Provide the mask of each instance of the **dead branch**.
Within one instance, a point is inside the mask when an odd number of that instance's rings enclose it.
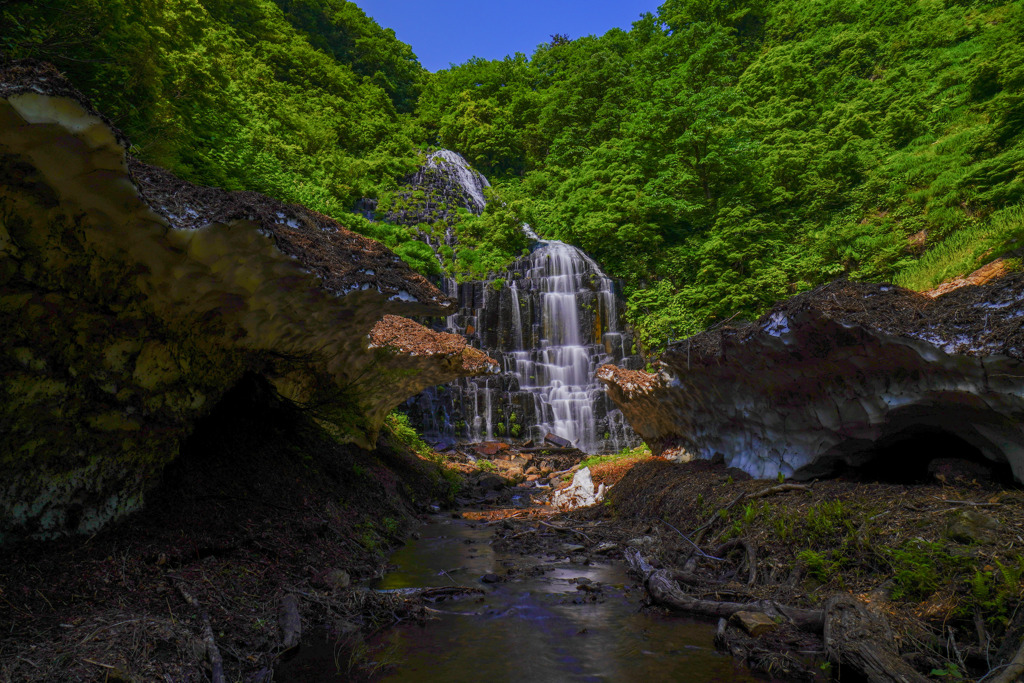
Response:
[[[726,620],[739,611],[759,611],[775,619],[785,619],[801,630],[823,634],[827,653],[830,661],[844,664],[857,671],[873,683],[922,683],[927,680],[902,659],[892,647],[895,637],[884,615],[869,608],[867,604],[847,594],[836,595],[829,599],[824,609],[807,609],[778,604],[770,600],[739,602],[700,599],[683,592],[673,572],[654,569],[637,550],[629,547],[624,554],[631,569],[644,577],[646,587],[654,602],[685,612]],[[1024,672],[1024,645],[1009,666],[997,683],[1012,683]],[[741,542],[735,548],[746,547]]]
[[[211,667],[211,677],[212,683],[224,683],[223,660],[216,643],[209,615],[194,596],[186,589],[183,582],[176,577],[170,576],[172,583],[182,597],[192,608],[198,612],[203,625],[203,640]]]
[[[541,520],[536,520],[542,525],[557,530],[557,531],[573,533],[581,537],[589,543],[594,543],[587,535],[582,532],[572,528],[559,526],[550,524]]]
[[[805,485],[790,483],[780,484],[746,496],[747,499],[756,499],[791,491],[810,491],[810,487]]]
[[[673,525],[663,519],[661,521],[678,534],[695,548],[697,554],[704,558],[716,561],[724,561],[724,559],[706,554],[700,547]]]
[[[435,600],[471,594],[482,594],[487,592],[480,588],[468,586],[444,586],[440,587],[412,588],[381,589],[377,589],[373,592],[384,594],[398,595],[407,598],[421,598],[427,600]]]
[[[763,600],[746,603],[704,600],[695,598],[681,591],[671,572],[664,570],[656,570],[634,549],[627,549],[624,555],[631,568],[644,577],[649,594],[656,602],[681,611],[710,617],[727,618],[740,611],[761,611],[773,617],[780,617],[792,622],[796,627],[802,630],[819,633],[823,631],[825,615],[823,610],[805,609],[782,605],[768,600]]]
[[[931,498],[944,503],[954,505],[961,505],[979,507],[999,507],[1002,503],[983,503],[971,501],[955,500],[944,499],[936,496],[930,496]]]

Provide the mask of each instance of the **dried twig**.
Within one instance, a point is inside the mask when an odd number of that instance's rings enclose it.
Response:
[[[982,503],[970,501],[952,500],[940,498],[936,496],[930,496],[931,498],[947,504],[956,505],[962,505],[980,507],[996,507],[1002,505],[999,503]]]
[[[206,653],[211,665],[211,677],[212,683],[225,683],[223,668],[223,659],[215,641],[214,634],[208,614],[198,601],[185,587],[182,581],[176,577],[171,576],[172,583],[185,601],[198,612],[203,625],[203,640],[206,647]]]
[[[592,540],[587,535],[582,532],[572,528],[559,526],[550,524],[541,520],[536,520],[542,525],[559,531],[577,534],[591,544]]]
[[[661,518],[662,522],[675,531],[685,540],[692,545],[700,556],[711,560],[720,561],[724,561],[724,558],[716,557],[705,553],[700,547],[673,525]]]

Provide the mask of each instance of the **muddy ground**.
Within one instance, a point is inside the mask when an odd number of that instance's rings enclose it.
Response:
[[[494,443],[418,455],[395,437],[385,438],[373,454],[336,443],[307,416],[242,398],[229,402],[194,435],[185,455],[150,499],[146,511],[94,537],[17,545],[0,563],[0,681],[211,681],[211,659],[203,635],[213,635],[227,680],[271,681],[275,666],[295,654],[281,617],[285,596],[293,596],[304,631],[324,633],[344,644],[344,675],[358,681],[377,665],[365,639],[400,620],[429,618],[429,598],[380,594],[363,586],[386,570],[386,552],[413,532],[419,520],[447,505],[457,514],[494,529],[493,543],[527,556],[565,552],[575,564],[622,557],[634,547],[656,568],[683,570],[700,577],[698,584],[681,586],[690,595],[713,601],[769,600],[812,609],[839,592],[870,597],[892,624],[902,658],[934,680],[980,679],[1013,657],[1024,632],[1024,611],[1019,611],[1024,570],[1024,492],[976,482],[897,484],[843,480],[820,481],[754,498],[777,485],[707,462],[675,464],[641,455],[592,466],[595,481],[613,485],[605,504],[560,515],[540,504],[553,488],[568,484],[583,454],[547,449],[524,453]],[[782,625],[755,639],[731,625],[721,643],[755,668],[789,678],[832,676],[820,636]],[[649,609],[668,609],[651,599]]]
[[[278,613],[285,594],[297,595],[303,624],[319,623],[341,630],[373,630],[391,621],[394,610],[406,608],[381,597],[347,588],[380,572],[387,552],[416,525],[416,514],[451,497],[454,474],[446,479],[435,465],[414,455],[405,445],[385,436],[373,453],[338,443],[307,414],[262,399],[244,386],[229,397],[195,432],[160,487],[150,494],[144,511],[93,536],[6,546],[0,565],[0,681],[210,681],[210,659],[203,641],[205,622],[210,624],[227,681],[270,680],[271,669],[284,651]]]

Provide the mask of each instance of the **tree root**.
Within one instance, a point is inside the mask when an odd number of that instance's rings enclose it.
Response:
[[[198,601],[185,587],[183,582],[176,577],[170,577],[173,584],[186,603],[198,612],[203,626],[203,640],[211,668],[211,677],[212,683],[225,683],[222,654],[216,644],[208,612],[204,609]]]
[[[902,659],[892,646],[895,636],[884,615],[849,594],[835,595],[827,601],[823,609],[809,609],[783,605],[771,600],[740,602],[699,599],[680,590],[680,572],[655,569],[635,548],[627,548],[624,555],[632,570],[644,577],[645,586],[654,602],[683,612],[722,619],[727,619],[741,610],[761,612],[778,621],[786,621],[803,631],[822,635],[829,660],[848,666],[873,683],[920,683],[927,680]],[[1006,672],[1009,676],[998,683],[1014,682],[1024,669],[1024,645]],[[732,541],[715,551],[720,555],[733,549],[745,549],[750,566],[756,566],[756,554],[751,555],[751,545],[741,541]],[[693,577],[682,572],[686,584]],[[725,637],[723,625],[719,632]],[[753,571],[747,576],[757,577]]]
[[[748,575],[747,584],[748,588],[755,584],[757,577],[757,555],[756,548],[750,543],[743,539],[734,539],[723,544],[716,549],[714,553],[716,556],[725,558],[726,554],[734,550],[741,549],[745,551],[745,562],[748,568]]]

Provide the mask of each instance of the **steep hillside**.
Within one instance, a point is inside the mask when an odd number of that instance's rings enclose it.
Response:
[[[1024,30],[1024,4],[1017,2],[868,3],[843,0],[734,0],[715,4],[670,0],[625,31],[570,41],[558,36],[532,53],[495,61],[475,60],[432,76],[419,103],[423,125],[437,143],[456,149],[477,165],[540,232],[580,245],[615,275],[631,282],[630,318],[649,346],[658,347],[735,314],[754,316],[779,299],[837,277],[877,281],[901,275],[907,284],[927,288],[1013,247],[1024,226],[1018,206],[1024,196],[1024,57],[1018,46]]]
[[[125,0],[61,0],[39,3],[17,1],[0,3],[0,51],[10,58],[39,58],[53,63],[135,142],[134,154],[200,184],[258,191],[341,219],[358,198],[390,185],[416,165],[408,117],[425,74],[409,47],[369,19],[354,3],[337,0],[178,0],[160,3]]]

